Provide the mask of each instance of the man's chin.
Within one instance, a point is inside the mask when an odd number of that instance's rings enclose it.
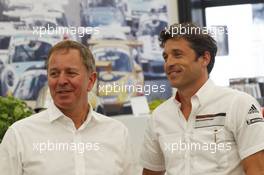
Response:
[[[169,82],[172,87],[177,88],[181,86],[181,84],[179,80],[172,79],[174,80],[170,79],[169,78]]]
[[[56,102],[57,101],[54,102],[56,106],[60,109],[64,110],[68,110],[71,109],[72,105],[72,102],[62,101],[58,101]]]
[[[172,84],[171,83],[171,87],[179,89],[181,86],[178,84],[174,84],[176,83]]]

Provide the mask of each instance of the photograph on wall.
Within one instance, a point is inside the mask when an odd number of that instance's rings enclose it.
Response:
[[[258,24],[264,24],[264,4],[262,3],[258,4],[256,4],[252,5],[253,17],[253,23]]]
[[[228,30],[227,26],[213,26],[217,29],[218,28],[217,32],[215,32],[215,39],[217,43],[217,56],[228,56],[229,52],[228,35]]]
[[[55,2],[50,0],[42,0],[37,2],[32,0],[0,0],[0,96],[12,95],[26,101],[32,101],[39,107],[45,107],[48,102],[43,96],[44,91],[49,97],[47,85],[47,75],[45,65],[50,48],[56,43],[63,40],[68,39],[79,41],[90,48],[96,60],[96,68],[98,76],[96,84],[90,94],[89,100],[97,111],[109,115],[127,114],[132,113],[131,102],[131,98],[142,96],[146,97],[146,101],[150,103],[157,100],[165,100],[171,96],[172,91],[166,77],[163,67],[162,49],[160,48],[158,38],[160,31],[166,27],[168,23],[167,6],[166,1],[154,0],[78,0],[80,1],[67,0]],[[40,98],[43,102],[38,102]]]
[[[54,32],[55,27],[61,27],[65,28],[68,27],[67,16],[66,18],[65,9],[70,4],[66,1],[55,2],[49,1],[37,1],[13,0],[7,1],[1,0],[0,29],[0,49],[1,47],[0,56],[0,96],[12,95],[23,100],[29,100],[36,101],[40,90],[47,83],[47,78],[45,64],[49,50],[54,44],[67,38],[70,39],[77,40],[76,36],[75,36],[70,33],[66,33]],[[47,31],[51,28],[53,31]]]

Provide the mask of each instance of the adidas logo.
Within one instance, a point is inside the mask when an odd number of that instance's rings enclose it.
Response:
[[[252,104],[252,105],[248,113],[248,114],[259,113],[258,109],[256,108],[254,104]]]

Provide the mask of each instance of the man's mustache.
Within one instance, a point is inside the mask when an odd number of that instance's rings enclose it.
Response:
[[[72,91],[73,89],[73,88],[66,86],[61,86],[59,87],[58,87],[54,90],[57,92],[68,91]]]

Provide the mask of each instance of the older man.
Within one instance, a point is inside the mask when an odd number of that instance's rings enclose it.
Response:
[[[87,97],[87,93],[92,89],[96,79],[95,66],[95,62],[90,50],[78,42],[67,40],[55,45],[50,51],[47,62],[48,84],[54,104],[51,104],[48,109],[25,119],[17,122],[9,128],[2,142],[0,152],[0,172],[4,175],[76,175],[135,175],[135,165],[132,156],[132,152],[128,137],[128,131],[122,124],[117,121],[94,112],[88,102]]]

